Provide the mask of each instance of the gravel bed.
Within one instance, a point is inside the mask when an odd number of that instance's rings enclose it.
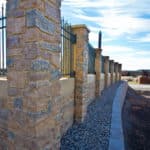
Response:
[[[120,83],[117,83],[113,85],[105,90],[100,97],[94,100],[88,107],[87,114],[83,123],[74,123],[71,128],[69,128],[67,132],[64,135],[61,140],[61,150],[108,150],[109,142],[109,138],[110,134],[112,106],[114,97],[116,92],[116,90]]]

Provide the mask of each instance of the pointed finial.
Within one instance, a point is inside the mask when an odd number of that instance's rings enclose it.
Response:
[[[101,49],[102,38],[102,34],[100,30],[99,32],[99,39],[98,44],[98,48]]]

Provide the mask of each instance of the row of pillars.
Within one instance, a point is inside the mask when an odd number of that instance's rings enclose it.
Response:
[[[84,25],[74,25],[76,26],[72,26],[73,33],[76,34],[77,40],[75,45],[74,43],[75,63],[75,67],[74,69],[76,73],[75,76],[75,120],[79,122],[84,120],[84,116],[86,115],[87,107],[89,103],[88,99],[89,99],[88,95],[88,91],[91,87],[88,87],[88,63],[89,59],[88,54],[89,48],[88,50],[89,36],[89,29]],[[112,84],[117,82],[117,81],[121,80],[121,69],[122,65],[112,60],[109,60],[109,56],[102,56],[102,49],[100,48],[95,48],[96,57],[95,60],[95,70],[96,74],[95,83],[95,97],[101,95],[101,92],[106,88]],[[105,63],[104,64],[104,73],[102,73],[102,63]],[[104,75],[104,83],[102,83],[102,79],[101,75]],[[104,61],[104,62],[100,59],[103,57]],[[101,85],[104,84],[104,86]]]
[[[96,96],[99,96],[104,88],[106,88],[112,84],[116,82],[121,80],[121,74],[122,68],[122,64],[120,64],[116,62],[113,61],[115,60],[109,60],[109,56],[102,56],[102,49],[100,48],[95,49],[96,51],[95,67],[96,75]],[[104,74],[104,87],[101,86],[102,82],[101,84],[101,75]],[[101,63],[104,63],[104,72],[102,72],[102,65]],[[101,58],[103,57],[104,61],[105,62],[102,62]]]

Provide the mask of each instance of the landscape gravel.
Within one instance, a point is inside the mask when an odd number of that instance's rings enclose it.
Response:
[[[74,123],[63,136],[61,140],[61,150],[108,150],[110,133],[111,124],[112,108],[113,100],[117,89],[120,84],[121,83],[117,83],[104,90],[102,94],[102,95],[94,100],[88,107],[87,114],[84,120],[84,122],[80,123]]]

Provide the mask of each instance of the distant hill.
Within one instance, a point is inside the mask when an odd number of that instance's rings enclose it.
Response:
[[[150,76],[150,70],[148,69],[142,69],[134,71],[123,70],[122,72],[122,76],[140,76],[138,75]]]

